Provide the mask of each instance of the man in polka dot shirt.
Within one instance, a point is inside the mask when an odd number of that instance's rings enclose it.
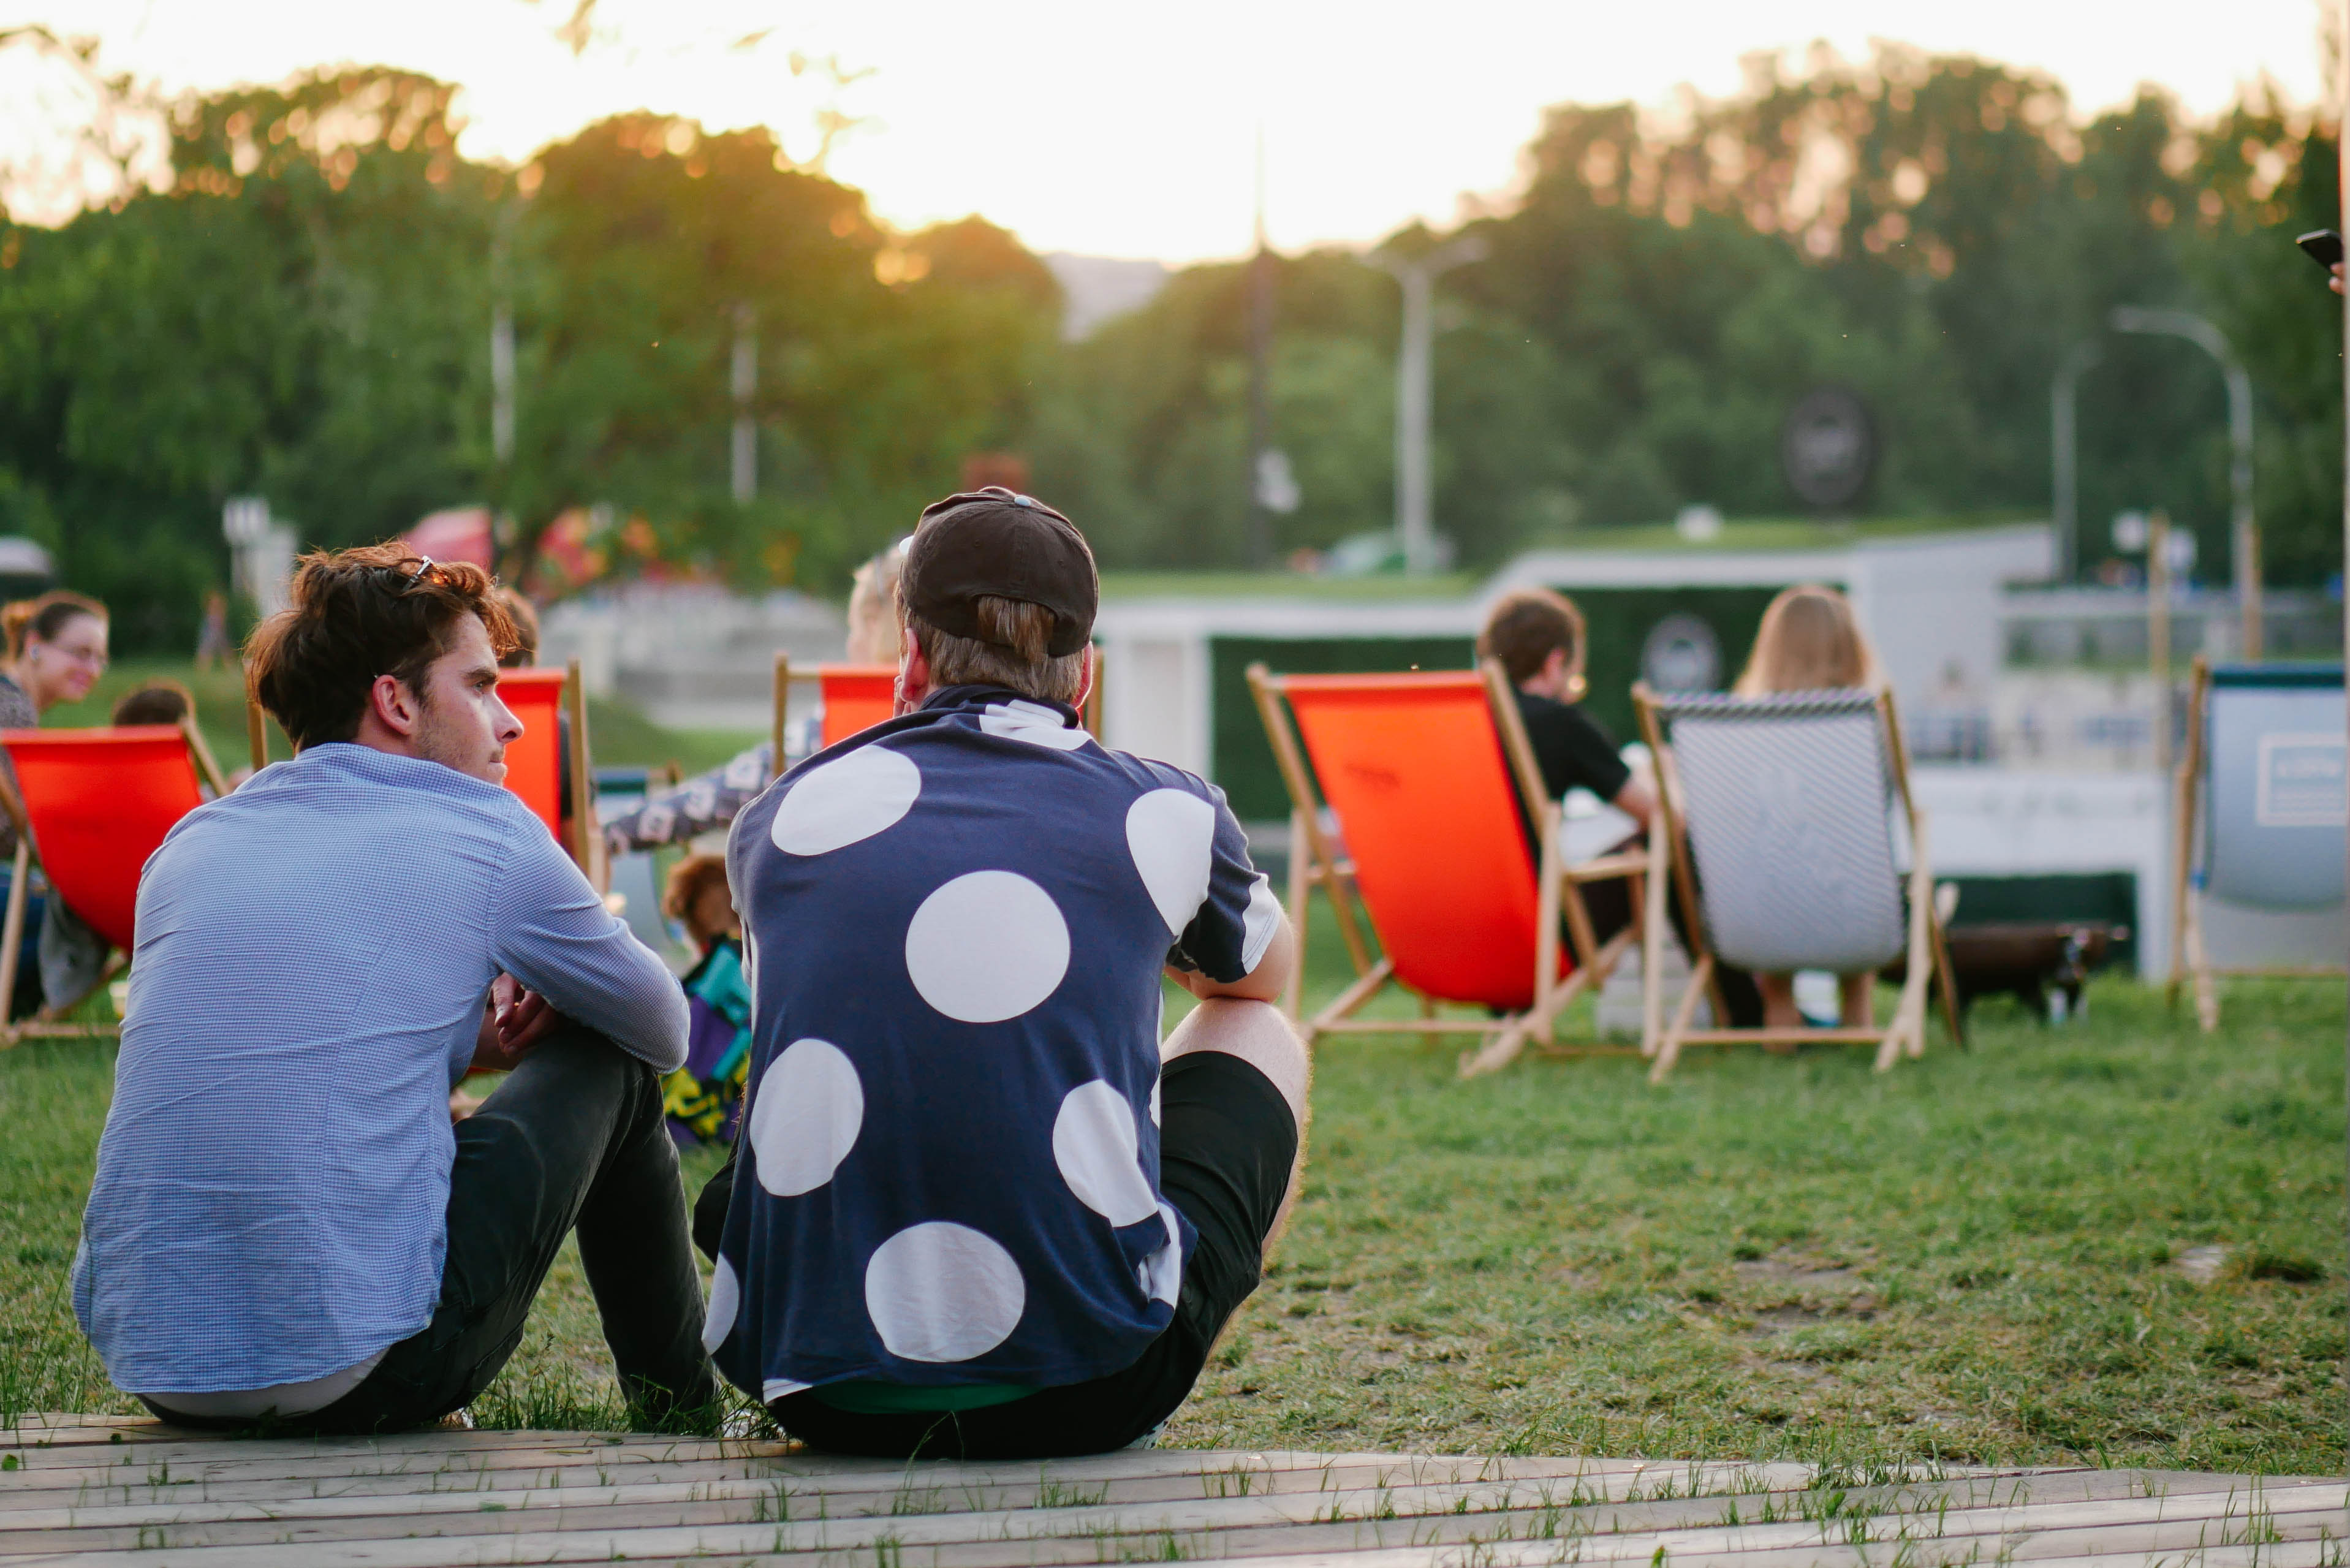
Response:
[[[925,512],[904,561],[899,715],[797,766],[737,816],[728,855],[754,991],[752,1086],[734,1158],[698,1205],[697,1231],[716,1260],[704,1338],[721,1370],[813,1446],[861,1454],[1017,1457],[1103,1451],[1143,1439],[1185,1398],[1223,1324],[1251,1292],[1294,1191],[1309,1068],[1303,1046],[1274,1004],[1296,959],[1290,929],[1218,790],[1181,770],[1104,748],[1079,725],[1098,589],[1090,550],[1068,519],[1028,497],[993,488],[942,500]],[[1161,1045],[1161,972],[1173,975],[1200,1002]]]

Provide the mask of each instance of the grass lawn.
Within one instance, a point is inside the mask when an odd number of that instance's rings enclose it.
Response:
[[[1961,1055],[1934,1037],[1926,1058],[1877,1077],[1861,1051],[1698,1053],[1660,1089],[1627,1059],[1533,1060],[1470,1085],[1451,1076],[1456,1043],[1335,1044],[1319,1058],[1306,1194],[1275,1262],[1167,1436],[1172,1444],[1679,1456],[2105,1463],[2333,1475],[2345,1466],[2344,997],[2338,981],[2234,987],[2223,1033],[2209,1041],[2134,983],[2102,981],[2085,1023],[2052,1031],[2004,1002],[1977,1008],[1974,1050]],[[65,1282],[110,1081],[111,1046],[55,1042],[0,1053],[0,1408],[125,1409],[72,1324]],[[614,1421],[608,1365],[572,1248],[566,1249],[521,1352],[474,1413],[487,1425]],[[1319,990],[1337,977],[1317,950]]]

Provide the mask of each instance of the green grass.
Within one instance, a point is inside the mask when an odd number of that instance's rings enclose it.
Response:
[[[1459,1043],[1329,1044],[1318,1061],[1307,1188],[1287,1240],[1165,1439],[1180,1445],[1824,1459],[1861,1465],[1928,1458],[1976,1464],[2086,1462],[2334,1475],[2345,1466],[2344,996],[2338,981],[2230,987],[2224,1032],[2208,1040],[2133,983],[2100,981],[2085,1023],[2052,1031],[2005,1002],[1977,1007],[1973,1051],[1960,1054],[1934,1035],[1926,1059],[1876,1076],[1863,1051],[1694,1053],[1664,1087],[1649,1088],[1637,1061],[1534,1059],[1468,1085],[1451,1075]],[[64,1042],[0,1053],[0,1408],[125,1409],[73,1327],[64,1283],[109,1082],[111,1047]],[[575,1250],[567,1245],[516,1357],[475,1410],[486,1425],[612,1425],[620,1417]],[[2178,1266],[2189,1248],[2225,1248],[2219,1277],[2200,1283]],[[1335,984],[1326,940],[1316,940],[1317,990]],[[716,1156],[697,1151],[687,1173],[696,1185]]]

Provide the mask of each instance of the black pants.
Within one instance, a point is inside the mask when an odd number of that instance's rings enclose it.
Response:
[[[1263,1244],[1277,1217],[1297,1157],[1298,1129],[1286,1103],[1264,1075],[1237,1056],[1196,1051],[1169,1062],[1161,1079],[1161,1192],[1194,1225],[1198,1244],[1186,1258],[1172,1321],[1134,1365],[1102,1378],[1042,1390],[1009,1403],[956,1413],[863,1414],[835,1408],[810,1391],[789,1396],[769,1407],[783,1428],[811,1446],[838,1453],[897,1458],[1027,1459],[1104,1452],[1128,1446],[1163,1423],[1188,1396],[1224,1324],[1259,1283]]]
[[[273,1428],[334,1433],[380,1432],[428,1424],[471,1403],[495,1377],[520,1342],[530,1308],[567,1233],[577,1228],[582,1261],[625,1395],[649,1420],[715,1407],[720,1391],[700,1342],[703,1306],[673,1147],[654,1070],[593,1032],[573,1027],[534,1048],[472,1116],[456,1127],[441,1295],[430,1324],[392,1346],[363,1382],[334,1404],[305,1416],[270,1419]],[[221,1428],[252,1428],[253,1420],[197,1420],[150,1404],[159,1416],[176,1424]]]
[[[1628,878],[1611,878],[1582,885],[1581,889],[1596,943],[1603,945],[1629,924],[1632,918]],[[1724,963],[1717,954],[1713,976],[1729,1017],[1721,1025],[1735,1028],[1759,1028],[1763,1021],[1762,1001],[1754,979],[1750,971]],[[1676,888],[1668,900],[1668,913],[1686,951],[1692,948],[1686,915]],[[1645,838],[1628,840],[1616,847],[1620,851],[1644,846]]]

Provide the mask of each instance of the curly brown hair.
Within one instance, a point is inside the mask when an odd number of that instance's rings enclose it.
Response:
[[[389,673],[423,701],[425,672],[433,660],[452,648],[463,617],[480,619],[496,653],[505,654],[517,643],[516,628],[496,597],[493,579],[478,566],[464,563],[434,563],[395,543],[304,556],[293,578],[291,606],[256,627],[244,650],[248,693],[276,718],[296,748],[355,739],[376,678]]]

